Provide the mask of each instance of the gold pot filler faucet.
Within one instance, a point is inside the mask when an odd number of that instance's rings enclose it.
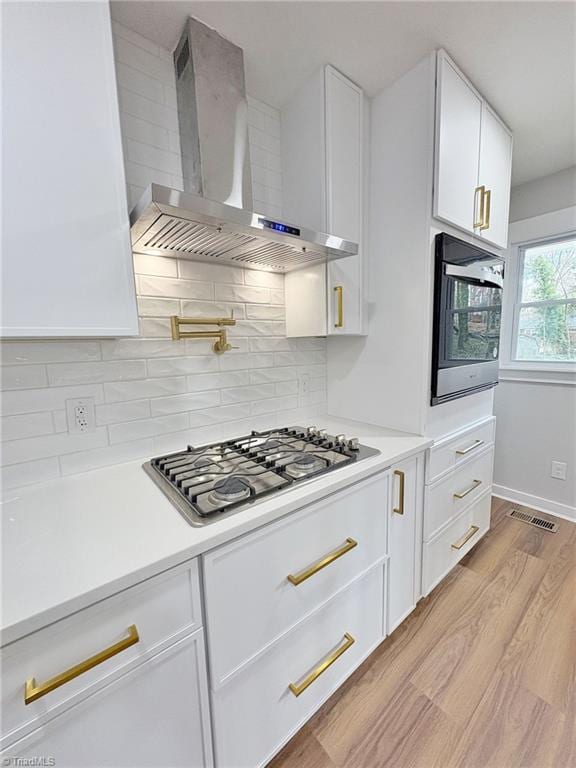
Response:
[[[213,351],[217,354],[221,354],[234,348],[227,340],[227,336],[225,326],[233,326],[237,324],[232,311],[230,317],[210,318],[185,318],[177,316],[172,316],[171,320],[172,340],[189,339],[215,339],[213,346]],[[217,325],[221,330],[182,331],[180,327],[184,325]]]

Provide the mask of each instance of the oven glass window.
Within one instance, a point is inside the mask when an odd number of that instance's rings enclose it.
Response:
[[[449,288],[449,308],[446,314],[447,329],[446,338],[446,364],[457,364],[461,361],[485,361],[497,359],[499,343],[501,312],[501,289],[474,284],[452,279]]]

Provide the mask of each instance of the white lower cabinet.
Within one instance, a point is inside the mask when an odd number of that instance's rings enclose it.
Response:
[[[79,703],[44,723],[30,734],[9,747],[2,754],[3,761],[9,758],[30,759],[41,757],[54,760],[53,764],[59,768],[117,768],[172,767],[203,768],[213,765],[210,733],[203,630],[199,630],[148,660],[120,673],[108,684],[88,691]]]
[[[422,535],[421,536],[423,493],[422,483],[423,473],[423,456],[417,456],[393,466],[391,477],[391,500],[389,512],[389,543],[388,550],[390,554],[388,589],[388,635],[396,628],[414,608],[420,595],[420,574]]]
[[[269,760],[342,683],[383,638],[385,564],[373,568],[282,638],[252,663],[248,664],[225,685],[212,693],[212,703],[216,765],[222,768],[255,768],[266,764]]]
[[[426,596],[444,577],[475,545],[490,528],[491,495],[489,491],[480,499],[474,503],[455,520],[450,523],[444,528],[430,541],[423,544],[423,592]]]

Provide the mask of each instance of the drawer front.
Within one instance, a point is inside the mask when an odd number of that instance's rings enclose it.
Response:
[[[388,496],[388,474],[382,473],[323,500],[204,556],[203,564],[212,684],[217,686],[239,667],[385,555]]]
[[[438,583],[480,539],[490,527],[491,493],[487,493],[431,541],[423,544],[423,594],[427,595]]]
[[[175,569],[92,606],[3,648],[2,653],[3,684],[1,694],[2,742],[12,739],[15,733],[40,717],[55,714],[64,703],[133,660],[202,625],[198,565],[195,559],[185,568]],[[63,683],[26,705],[25,700],[25,684],[30,681],[28,692],[31,696],[42,692],[46,684],[59,676],[65,678]],[[77,676],[66,674],[84,662],[82,673]]]
[[[384,582],[384,566],[376,566],[283,638],[253,663],[248,665],[212,696],[216,765],[253,768],[264,764],[314,712],[382,639]],[[326,663],[336,659],[301,692],[308,679]],[[296,688],[297,696],[290,687],[291,683]]]
[[[429,486],[426,490],[427,502],[425,507],[424,524],[424,541],[430,540],[440,528],[466,508],[485,492],[491,488],[494,452],[492,448],[453,471],[433,486]]]
[[[434,446],[430,450],[427,472],[427,483],[431,483],[446,472],[469,460],[473,455],[481,452],[494,442],[495,420],[491,419],[478,425],[465,433],[447,441]]]

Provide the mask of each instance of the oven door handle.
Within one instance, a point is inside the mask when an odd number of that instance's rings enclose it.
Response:
[[[446,263],[445,266],[445,274],[449,276],[459,277],[470,282],[502,288],[503,288],[503,278],[499,275],[487,269],[480,267],[464,267]]]

